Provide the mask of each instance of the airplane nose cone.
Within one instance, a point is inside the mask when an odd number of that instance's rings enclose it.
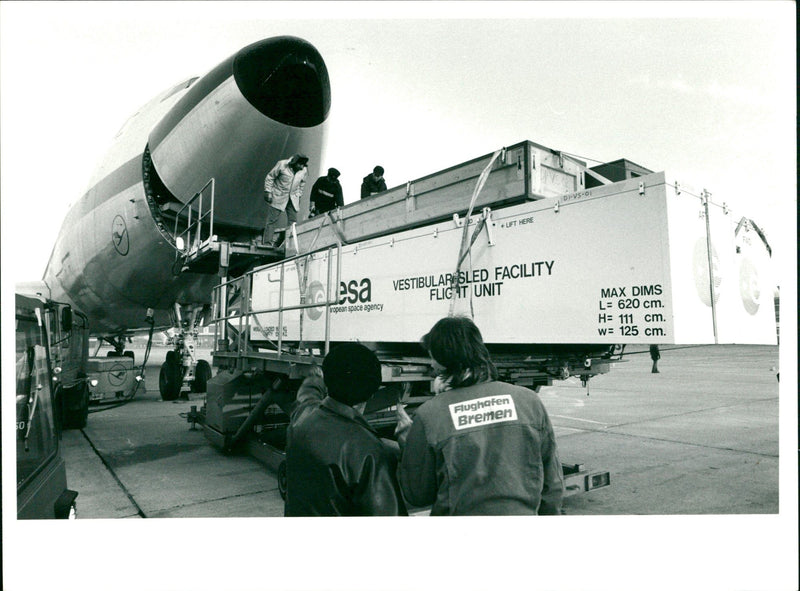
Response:
[[[294,37],[285,36],[260,41],[242,49],[236,54],[233,64],[234,78],[244,97],[263,114],[283,124],[298,127],[314,127],[324,122],[329,112],[331,99],[328,72],[322,57],[316,49],[304,40]]]

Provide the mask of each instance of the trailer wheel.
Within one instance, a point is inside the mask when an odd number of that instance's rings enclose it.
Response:
[[[182,382],[182,367],[173,363],[165,362],[161,365],[159,377],[159,390],[163,401],[172,401],[177,399],[180,393]]]
[[[283,461],[279,464],[277,477],[278,485],[278,490],[281,497],[284,502],[286,501],[287,497],[287,472],[286,463],[287,462]]]
[[[134,351],[130,350],[125,350],[124,352],[123,350],[122,356],[131,358],[135,363]]]
[[[82,429],[86,427],[88,416],[89,394],[88,386],[84,383],[80,385],[70,388],[60,390],[60,394],[62,414],[62,425],[64,429]]]

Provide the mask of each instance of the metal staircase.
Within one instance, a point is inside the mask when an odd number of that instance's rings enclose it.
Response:
[[[235,277],[258,265],[282,259],[284,255],[283,249],[277,249],[264,245],[257,241],[234,241],[226,240],[215,232],[214,208],[215,200],[215,180],[211,177],[199,191],[176,212],[173,233],[176,243],[176,268],[180,263],[180,272],[218,274],[222,277]]]

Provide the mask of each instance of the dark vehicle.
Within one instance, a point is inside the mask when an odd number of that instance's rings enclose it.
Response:
[[[56,519],[76,517],[76,498],[78,493],[67,488],[65,463],[60,454],[59,442],[61,433],[58,406],[53,393],[54,376],[50,353],[50,335],[46,318],[47,310],[45,300],[16,294],[16,419],[17,463],[17,519]],[[71,314],[65,313],[62,328],[71,329]]]
[[[45,305],[45,324],[49,337],[51,366],[53,374],[53,382],[54,398],[61,421],[62,428],[67,429],[75,428],[80,429],[84,428],[87,422],[90,393],[87,376],[88,360],[89,328],[87,316],[72,309],[69,305],[48,300]]]

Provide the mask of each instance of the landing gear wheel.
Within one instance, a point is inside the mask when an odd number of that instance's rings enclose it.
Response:
[[[212,378],[212,372],[210,364],[205,360],[199,360],[196,365],[195,370],[195,377],[191,385],[191,391],[194,393],[205,393],[207,390],[207,382]]]
[[[165,362],[161,365],[159,377],[159,390],[163,401],[172,401],[178,398],[182,386],[183,376],[182,367],[174,363]]]
[[[281,497],[284,502],[286,501],[287,497],[287,472],[286,463],[287,462],[283,461],[279,464],[277,477],[278,485],[278,490]]]
[[[88,386],[84,384],[70,388],[61,390],[60,396],[62,407],[62,425],[64,429],[82,429],[86,427],[88,416],[89,395]]]

